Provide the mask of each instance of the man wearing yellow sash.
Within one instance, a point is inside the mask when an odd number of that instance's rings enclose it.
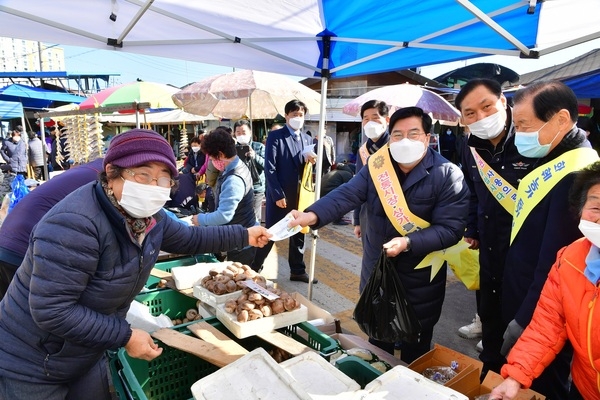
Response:
[[[479,248],[480,282],[480,289],[478,293],[478,316],[480,321],[483,348],[479,357],[484,364],[481,376],[486,376],[488,369],[498,373],[506,360],[500,352],[503,341],[503,334],[507,326],[501,317],[502,312],[501,305],[502,284],[505,261],[510,242],[512,215],[516,201],[518,184],[528,173],[537,160],[525,157],[518,152],[514,143],[515,137],[512,122],[512,109],[508,105],[499,83],[490,79],[472,79],[464,85],[455,100],[455,105],[461,112],[463,123],[468,126],[470,133],[462,157],[463,172],[471,193],[471,207],[464,238],[474,248]],[[459,329],[459,335],[469,338],[477,337],[467,326]]]
[[[599,159],[587,140],[585,132],[576,127],[578,112],[578,101],[572,90],[559,81],[535,82],[514,94],[513,118],[515,129],[515,145],[522,155],[536,159],[531,172],[520,182],[513,216],[510,247],[507,254],[503,282],[502,305],[504,322],[508,323],[501,352],[506,355],[531,319],[547,276],[559,250],[582,236],[578,228],[578,216],[569,208],[568,193],[574,180],[574,172]],[[532,389],[552,399],[568,399],[570,364],[573,349],[566,345],[541,376],[533,381]]]
[[[434,327],[440,316],[444,299],[447,267],[433,256],[457,244],[463,236],[468,212],[469,192],[459,168],[428,147],[432,125],[431,118],[418,107],[408,107],[395,111],[390,120],[390,142],[370,157],[367,164],[351,180],[308,207],[305,213],[292,211],[295,218],[291,225],[311,226],[315,229],[334,221],[349,211],[364,203],[369,225],[363,225],[362,233],[364,241],[360,289],[364,288],[380,256],[382,249],[386,251],[404,284],[408,301],[413,307],[422,327],[420,343],[400,343],[402,360],[409,363],[429,351]],[[370,340],[390,353],[394,352],[394,344]]]
[[[368,157],[376,152],[388,143],[389,139],[388,125],[390,120],[389,113],[389,107],[384,101],[376,100],[370,100],[363,104],[361,108],[361,116],[362,120],[361,125],[364,135],[367,139],[359,148],[357,153],[355,173],[356,175],[364,165],[366,165]],[[354,210],[353,217],[354,232],[356,237],[361,239],[364,247],[365,244],[361,234],[361,226],[367,226],[367,220],[366,205],[361,205]]]

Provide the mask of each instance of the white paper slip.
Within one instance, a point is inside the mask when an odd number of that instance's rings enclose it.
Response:
[[[271,301],[276,299],[280,297],[267,289],[260,286],[253,281],[251,280],[247,280],[245,281],[241,281],[242,284],[254,291],[260,294],[264,297]]]
[[[296,226],[292,228],[288,227],[289,222],[293,221],[294,217],[290,214],[287,214],[285,217],[267,230],[272,236],[269,240],[275,241],[279,241],[290,237],[294,235],[299,232],[303,228],[300,226]]]

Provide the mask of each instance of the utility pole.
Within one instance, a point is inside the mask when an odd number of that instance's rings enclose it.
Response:
[[[38,41],[38,46],[39,64],[39,71],[42,72],[43,72],[43,66],[42,55],[42,51],[41,42]],[[43,85],[43,80],[40,76],[40,87],[44,86]]]

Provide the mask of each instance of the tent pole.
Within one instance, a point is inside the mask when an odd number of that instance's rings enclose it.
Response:
[[[328,78],[323,75],[321,82],[321,98],[320,111],[319,126],[317,136],[318,140],[317,147],[317,155],[315,185],[315,202],[320,198],[320,190],[322,174],[322,163],[324,155],[324,147],[326,106],[327,92]],[[312,233],[313,241],[312,239],[311,255],[309,267],[309,280],[307,298],[312,301],[312,291],[315,272],[316,255],[318,235],[318,230],[313,230]]]
[[[42,150],[43,160],[43,168],[44,174],[43,179],[44,177],[46,181],[49,180],[48,172],[47,155],[47,147],[45,139],[45,127],[44,123],[45,119],[44,117],[40,117],[40,129],[42,145],[43,151]]]

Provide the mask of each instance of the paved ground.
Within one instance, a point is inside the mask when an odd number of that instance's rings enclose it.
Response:
[[[344,332],[365,336],[352,319],[353,310],[359,296],[358,291],[362,249],[360,241],[354,237],[352,225],[340,226],[329,225],[319,231],[316,247],[315,276],[320,282],[312,288],[312,301],[339,319]],[[434,342],[438,343],[472,357],[477,358],[475,347],[479,339],[461,339],[457,333],[458,328],[472,321],[475,311],[475,294],[469,291],[448,270],[448,277],[445,300],[442,315],[434,331]],[[262,273],[266,278],[277,282],[280,287],[289,292],[298,292],[308,298],[308,284],[289,281],[289,266],[287,262],[288,240],[276,243],[265,263],[265,267]],[[311,257],[312,240],[308,234],[305,258],[308,267]]]

